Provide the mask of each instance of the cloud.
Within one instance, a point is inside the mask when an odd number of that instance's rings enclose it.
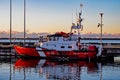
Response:
[[[44,36],[49,34],[47,33],[38,33],[32,32],[34,33],[28,33],[26,34],[26,38],[39,38],[39,36]],[[23,38],[24,37],[24,33],[23,32],[13,31],[12,32],[12,38]],[[10,37],[10,33],[6,31],[1,31],[0,34],[0,38],[9,38]]]
[[[45,36],[49,34],[50,33],[43,32],[45,33],[38,33],[34,32],[32,33],[28,33],[26,34],[26,38],[39,38],[39,36]],[[100,34],[96,33],[88,32],[90,33],[83,34],[81,35],[83,39],[84,38],[99,38],[100,36]],[[120,38],[120,33],[113,33],[115,34],[108,33],[104,33],[103,36],[103,38]],[[24,37],[24,33],[23,32],[13,31],[12,32],[12,38],[23,38]],[[9,31],[0,31],[0,38],[9,38],[10,36],[10,35]]]

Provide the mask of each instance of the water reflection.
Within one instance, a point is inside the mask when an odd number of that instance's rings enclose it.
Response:
[[[102,65],[100,62],[96,62],[78,61],[73,61],[61,62],[53,61],[42,59],[18,59],[14,58],[10,57],[12,58],[0,58],[0,80],[110,80],[115,80],[115,79],[119,80],[120,72],[120,63],[103,63],[102,61]]]
[[[14,72],[14,70],[12,64],[16,62],[16,58],[13,57],[15,56],[0,56],[0,80],[12,80],[12,76]],[[13,58],[14,58],[14,59],[13,60]]]
[[[25,59],[27,60],[23,59],[18,59],[14,65],[16,69],[27,68],[35,68],[38,64],[40,60],[38,59]]]
[[[35,72],[40,74],[41,75],[45,75],[46,80],[47,79],[54,80],[58,79],[57,80],[59,79],[60,80],[81,80],[81,76],[80,76],[82,72],[87,71],[87,73],[93,74],[91,73],[97,73],[98,69],[98,65],[97,63],[82,61],[77,61],[69,62],[71,61],[63,62],[58,62],[47,60],[43,60],[33,59],[27,60],[19,59],[19,61],[18,59],[14,65],[14,67],[15,69],[21,71],[19,70],[24,70],[25,72],[23,73],[28,73],[29,71],[28,69],[34,68],[35,70],[36,68]]]

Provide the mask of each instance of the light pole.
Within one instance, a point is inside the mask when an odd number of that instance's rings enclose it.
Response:
[[[102,25],[103,27],[102,21],[103,13],[100,13],[101,21],[101,23],[98,23],[98,27],[100,27],[101,28],[100,31],[100,44],[102,45]]]

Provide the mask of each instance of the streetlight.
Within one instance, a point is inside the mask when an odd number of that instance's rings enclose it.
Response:
[[[100,43],[102,46],[102,25],[103,27],[102,21],[103,13],[100,13],[101,21],[101,23],[98,23],[98,28],[99,26],[101,28],[100,33],[101,31],[100,36]]]

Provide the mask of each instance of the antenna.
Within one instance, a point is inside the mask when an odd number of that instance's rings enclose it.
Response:
[[[83,19],[81,18],[82,12],[82,10],[83,4],[80,4],[80,7],[81,11],[79,12],[79,16],[78,23],[80,27],[82,27],[81,23]]]
[[[76,29],[78,30],[78,35],[80,35],[80,28],[82,32],[83,26],[82,27],[81,23],[83,19],[81,17],[83,4],[80,4],[80,7],[81,9],[78,16],[77,12],[77,8],[76,11],[77,22],[76,26],[73,22],[72,24],[70,33],[72,32],[72,28],[73,29],[77,30]]]
[[[82,14],[82,10],[83,4],[80,4],[81,12]]]
[[[82,27],[81,23],[83,19],[81,18],[82,12],[82,10],[83,4],[80,4],[80,8],[79,17],[77,25],[79,25],[79,26],[82,32],[83,29],[83,25]],[[80,32],[78,28],[78,33],[80,36]]]

